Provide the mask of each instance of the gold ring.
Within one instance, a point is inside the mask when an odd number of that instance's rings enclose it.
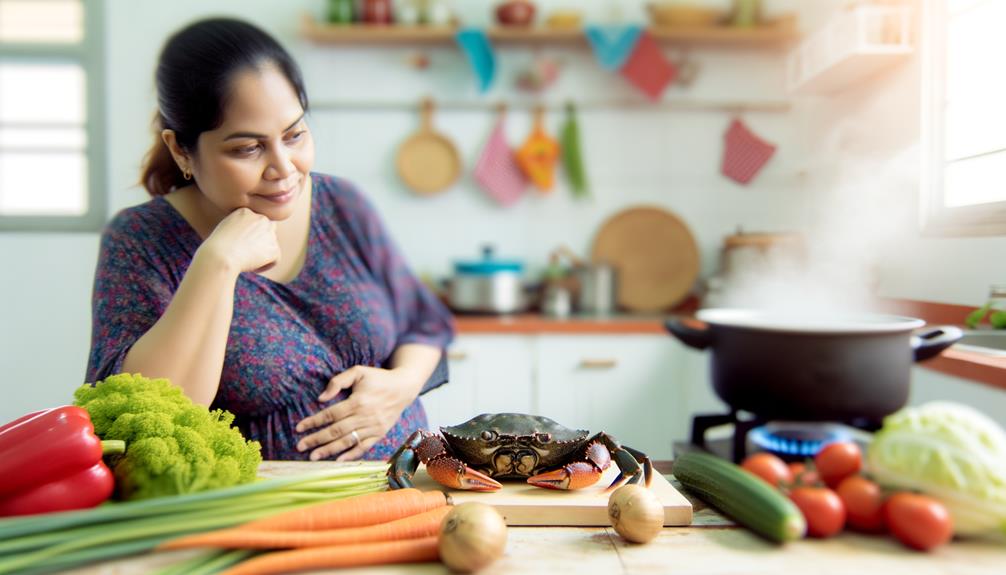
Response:
[[[360,438],[356,430],[353,430],[350,435],[351,435],[354,441],[353,448],[361,442]]]

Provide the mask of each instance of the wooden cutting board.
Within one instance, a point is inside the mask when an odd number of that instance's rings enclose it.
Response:
[[[613,464],[595,485],[581,490],[567,491],[552,490],[534,487],[522,482],[503,482],[503,488],[495,492],[476,492],[450,489],[435,482],[425,471],[425,467],[421,465],[413,479],[414,486],[422,490],[440,489],[448,493],[456,504],[471,501],[477,501],[490,504],[503,515],[508,525],[515,526],[610,526],[607,516],[608,494],[603,492],[619,473]],[[665,515],[664,526],[686,526],[692,523],[692,507],[689,501],[660,474],[655,472],[650,487],[664,505]]]
[[[618,304],[625,309],[636,312],[658,312],[666,310],[681,302],[689,294],[700,271],[700,256],[697,244],[687,225],[680,217],[662,208],[642,205],[624,210],[606,220],[595,237],[591,256],[594,263],[606,263],[616,268]]]

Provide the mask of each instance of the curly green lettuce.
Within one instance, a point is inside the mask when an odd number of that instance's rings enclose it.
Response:
[[[228,412],[195,404],[167,379],[149,379],[137,374],[116,374],[92,385],[83,384],[74,392],[74,403],[89,412],[97,435],[105,440],[116,439],[126,441],[126,452],[112,461],[116,484],[116,497],[127,500],[144,499],[195,492],[247,483],[255,480],[261,460],[261,447],[258,442],[246,440],[233,424],[234,416]]]

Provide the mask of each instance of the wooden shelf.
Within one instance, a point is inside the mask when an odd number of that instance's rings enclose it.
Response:
[[[825,26],[808,37],[793,49],[787,60],[787,82],[789,91],[794,94],[836,94],[847,88],[860,85],[885,69],[905,60],[914,53],[912,38],[913,8],[909,5],[885,6],[859,5],[855,9],[839,11]]]
[[[453,43],[458,28],[451,26],[357,25],[332,25],[319,23],[309,17],[304,19],[302,36],[310,41],[321,44],[358,45],[436,45]],[[667,28],[649,27],[648,32],[661,43],[722,46],[781,47],[798,39],[798,34],[791,29],[769,27],[748,29],[725,27],[691,28]],[[586,44],[586,37],[581,29],[557,29],[542,27],[518,28],[492,27],[485,31],[491,42],[502,44]]]

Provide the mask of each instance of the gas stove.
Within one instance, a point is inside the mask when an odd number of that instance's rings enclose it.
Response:
[[[869,433],[878,430],[881,423],[862,419],[844,422],[798,421],[771,421],[753,415],[741,416],[739,412],[733,411],[726,414],[701,414],[693,417],[690,441],[674,443],[675,455],[699,449],[739,463],[748,455],[758,452],[774,453],[785,461],[799,461],[813,457],[825,444],[837,441],[855,441],[864,445],[869,439]],[[727,435],[723,436],[721,428],[726,428]]]

